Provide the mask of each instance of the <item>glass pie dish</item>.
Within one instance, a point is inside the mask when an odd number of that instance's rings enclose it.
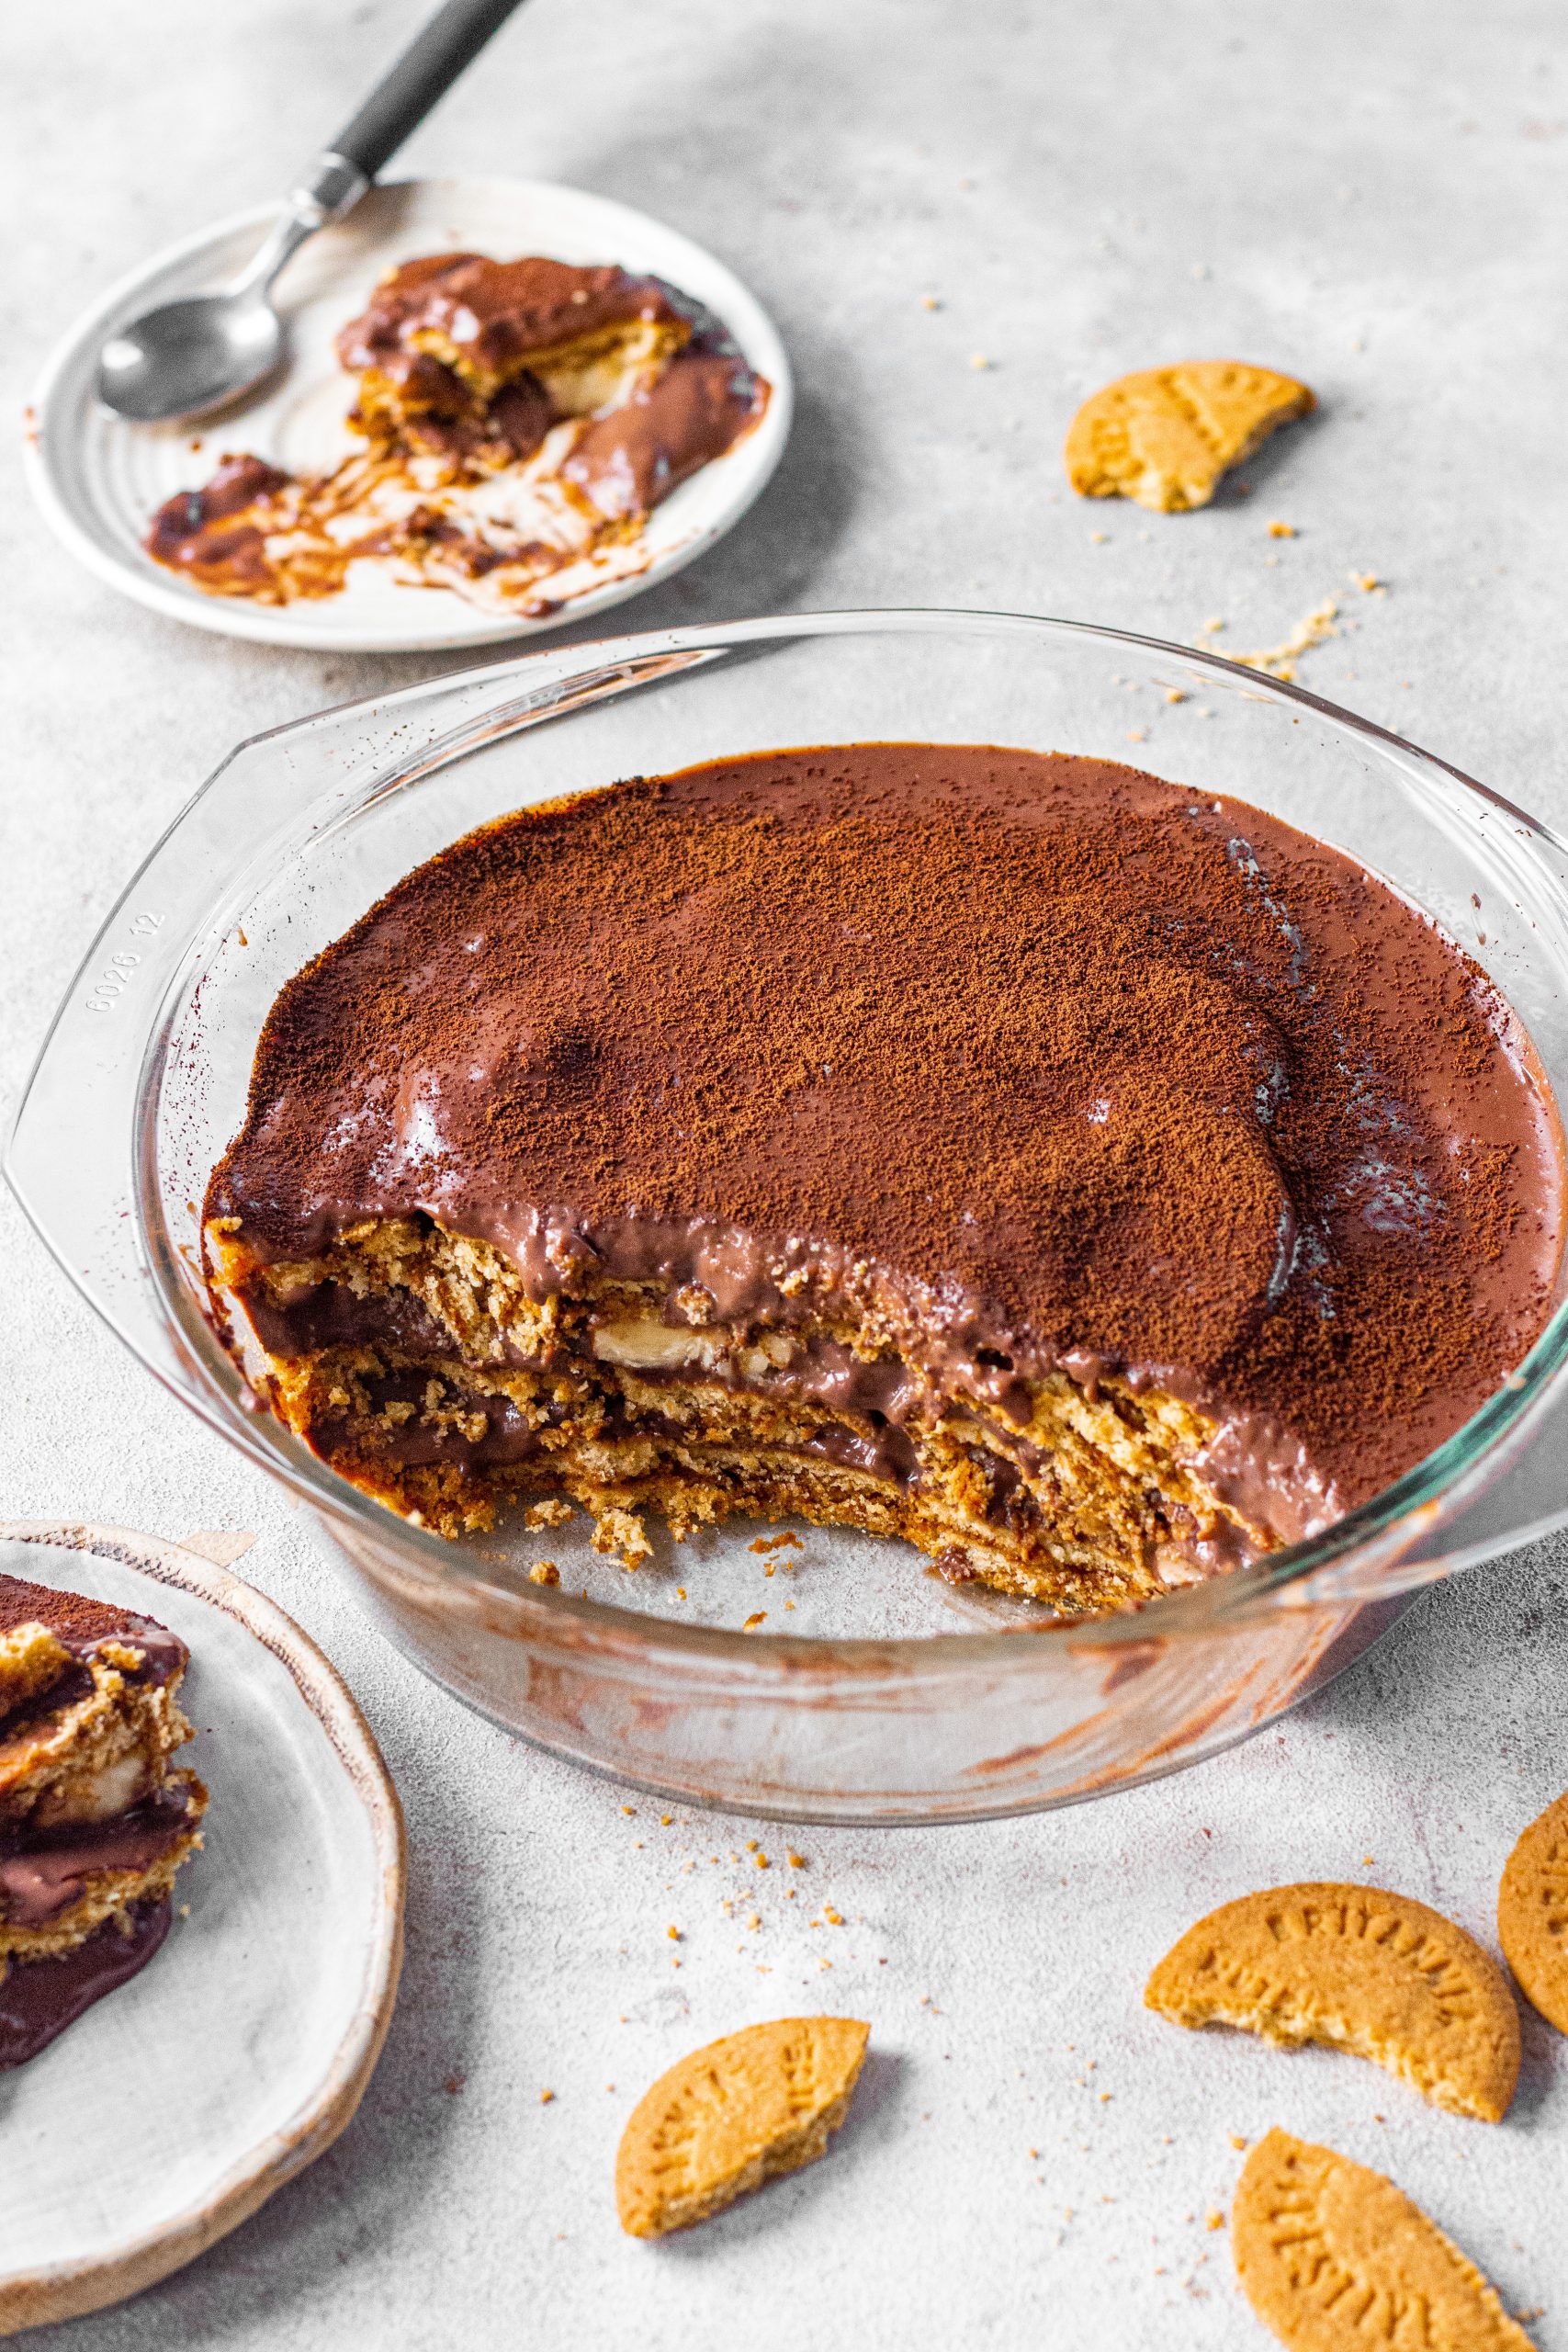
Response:
[[[164,838],[109,918],[62,1005],[26,1094],[7,1156],[10,1182],[66,1272],[141,1362],[204,1420],[310,1504],[336,1563],[388,1637],[445,1688],[530,1742],[671,1798],[787,1818],[896,1823],[974,1819],[1077,1802],[1179,1768],[1251,1734],[1360,1655],[1416,1589],[1568,1521],[1568,1306],[1561,1266],[1550,1320],[1528,1357],[1462,1429],[1382,1493],[1311,1541],[1123,1614],[1062,1622],[1035,1605],[948,1587],[901,1544],[823,1529],[764,1552],[750,1523],[730,1521],[627,1576],[568,1529],[531,1534],[519,1523],[454,1544],[405,1522],[340,1479],[253,1400],[207,1318],[196,1203],[241,1117],[257,1035],[280,986],[411,869],[486,820],[539,800],[755,749],[880,739],[996,742],[1130,761],[1176,783],[1236,795],[1325,840],[1390,882],[1481,962],[1524,1022],[1557,1102],[1568,1101],[1568,846],[1506,800],[1400,739],[1298,688],[1199,651],[1100,628],[1020,616],[919,611],[798,616],[637,635],[536,653],[322,714],[239,746]],[[547,1547],[560,1583],[529,1577]]]

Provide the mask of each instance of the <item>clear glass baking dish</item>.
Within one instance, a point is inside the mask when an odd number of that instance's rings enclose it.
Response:
[[[388,1635],[439,1683],[531,1742],[671,1798],[792,1818],[891,1823],[979,1818],[1082,1800],[1179,1767],[1253,1732],[1362,1652],[1414,1589],[1568,1521],[1568,1307],[1562,1296],[1530,1357],[1461,1431],[1382,1496],[1314,1542],[1122,1617],[1061,1624],[1032,1606],[956,1596],[902,1545],[807,1530],[802,1548],[759,1554],[749,1523],[711,1532],[631,1577],[596,1558],[571,1529],[445,1544],[344,1486],[248,1398],[203,1315],[195,1203],[240,1116],[256,1035],[279,985],[412,866],[490,817],[547,797],[754,748],[877,738],[994,741],[1125,759],[1177,782],[1235,793],[1329,841],[1391,880],[1482,961],[1522,1016],[1558,1101],[1568,1100],[1568,849],[1543,826],[1440,761],[1308,693],[1200,652],[1108,629],[1021,616],[915,611],[785,616],[559,647],[334,710],[240,745],[167,832],[107,922],[60,1010],[26,1094],[8,1152],[8,1178],[61,1265],[143,1363],[202,1419],[312,1506],[337,1564]],[[563,1581],[536,1586],[525,1572],[547,1548]]]

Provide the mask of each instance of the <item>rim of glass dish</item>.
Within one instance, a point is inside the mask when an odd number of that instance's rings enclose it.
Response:
[[[1450,1498],[1460,1510],[1501,1444],[1540,1403],[1568,1363],[1568,1297],[1562,1301],[1523,1361],[1461,1428],[1393,1483],[1317,1535],[1237,1570],[1106,1615],[1027,1621],[1008,1628],[885,1637],[775,1634],[767,1641],[523,1582],[523,1571],[484,1560],[411,1524],[331,1472],[291,1431],[244,1405],[245,1385],[191,1289],[188,1271],[163,1217],[155,1159],[157,1102],[172,1022],[193,967],[209,949],[218,907],[182,953],[152,1018],[137,1082],[132,1144],[133,1197],[148,1275],[206,1396],[175,1392],[208,1425],[331,1518],[346,1520],[371,1544],[391,1547],[436,1584],[491,1593],[522,1605],[541,1632],[553,1615],[616,1648],[732,1663],[750,1682],[830,1666],[880,1671],[992,1663],[1031,1653],[1038,1641],[1087,1647],[1201,1635],[1270,1613],[1269,1604],[1312,1607],[1309,1580],[1407,1523],[1400,1557]],[[329,716],[391,707],[577,653],[607,668],[646,655],[681,655],[818,638],[887,635],[1034,635],[1119,645],[1195,667],[1265,699],[1300,706],[1341,731],[1421,760],[1562,856],[1568,846],[1552,829],[1498,792],[1407,739],[1302,687],[1200,649],[1104,625],[1036,615],[942,607],[891,607],[779,615],[584,640],[454,673],[388,694],[365,695],[242,741],[230,756]],[[344,822],[371,797],[381,798],[497,738],[493,714],[475,719],[365,781],[346,808],[336,786],[327,795]],[[150,854],[170,841],[229,764],[227,760],[192,797]],[[219,905],[259,880],[252,864],[227,878]],[[1544,869],[1538,879],[1568,915],[1568,890]],[[1323,1608],[1363,1606],[1379,1596],[1323,1596]]]

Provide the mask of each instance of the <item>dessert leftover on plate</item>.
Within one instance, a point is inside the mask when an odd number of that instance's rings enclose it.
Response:
[[[174,1876],[200,1843],[208,1792],[193,1772],[170,1769],[170,1758],[192,1735],[176,1696],[189,1654],[181,1641],[154,1621],[119,1606],[0,1575],[0,2070],[31,2059],[95,2002],[139,1972],[155,1954],[169,1929]]]
[[[866,742],[745,755],[531,808],[487,825],[421,865],[283,988],[261,1033],[243,1125],[209,1181],[203,1216],[213,1302],[256,1389],[334,1471],[421,1525],[455,1536],[537,1498],[586,1505],[601,1548],[642,1555],[648,1510],[682,1532],[734,1514],[785,1515],[908,1538],[944,1572],[1078,1611],[1134,1603],[1306,1538],[1386,1487],[1456,1430],[1517,1365],[1546,1321],[1564,1224],[1561,1131],[1527,1038],[1486,976],[1424,915],[1346,856],[1257,808],[1100,761],[979,745]]]
[[[252,453],[227,456],[204,489],[175,494],[154,515],[144,543],[151,557],[208,594],[276,605],[336,594],[356,560],[380,566],[404,584],[449,589],[491,610],[541,617],[571,597],[647,567],[642,530],[652,510],[687,478],[725,452],[761,418],[770,393],[717,320],[664,281],[609,266],[581,267],[537,255],[504,263],[465,252],[412,259],[389,272],[338,340],[339,359],[356,385],[348,424],[366,445],[325,476],[293,476]]]

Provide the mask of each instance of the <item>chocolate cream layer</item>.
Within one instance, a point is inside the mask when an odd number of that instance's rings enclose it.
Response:
[[[0,1833],[0,1926],[32,1928],[45,1926],[65,1915],[102,1873],[125,1871],[143,1872],[174,1850],[199,1821],[201,1808],[184,1781],[164,1785],[129,1811],[104,1821]]]
[[[310,1260],[361,1219],[423,1216],[504,1251],[537,1299],[629,1279],[667,1289],[666,1321],[708,1321],[728,1338],[800,1330],[836,1306],[881,1317],[911,1371],[824,1355],[818,1342],[752,1378],[727,1352],[717,1375],[774,1394],[837,1395],[863,1434],[949,1401],[1012,1431],[1029,1418],[1028,1384],[1051,1373],[1173,1393],[1214,1420],[1201,1470],[1247,1516],[1292,1541],[1375,1493],[1459,1427],[1524,1355],[1548,1317],[1564,1232],[1562,1133],[1523,1030],[1480,968],[1423,915],[1343,855],[1259,810],[1101,762],[981,746],[861,744],[755,755],[621,786],[499,820],[417,869],[282,991],[260,1039],[245,1125],[211,1180],[207,1204],[265,1261]],[[301,1292],[306,1317],[355,1311]]]

